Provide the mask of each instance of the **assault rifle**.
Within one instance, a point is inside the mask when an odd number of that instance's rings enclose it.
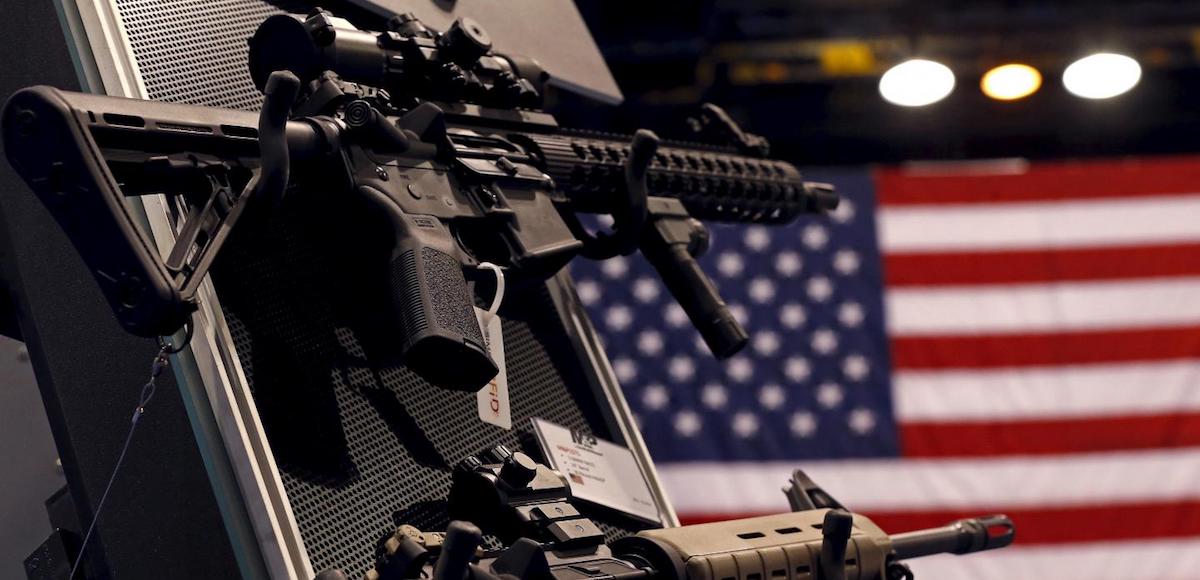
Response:
[[[373,567],[365,576],[365,580],[688,580],[912,580],[913,574],[902,560],[942,553],[965,554],[1010,546],[1016,530],[1009,517],[998,515],[958,520],[944,527],[889,535],[864,516],[851,513],[798,469],[784,491],[794,510],[790,513],[645,531],[606,544],[605,534],[573,505],[569,481],[561,474],[501,445],[464,460],[456,467],[449,499],[451,522],[445,532],[425,532],[404,524],[379,544]],[[482,551],[483,533],[497,537],[506,547],[498,550]],[[317,580],[345,578],[336,568],[318,575]]]
[[[250,71],[266,97],[261,113],[94,96],[41,86],[24,89],[9,99],[3,114],[3,136],[9,161],[54,215],[90,268],[122,326],[142,336],[170,335],[185,325],[195,308],[195,292],[235,224],[255,206],[268,210],[290,193],[318,188],[367,201],[391,223],[395,240],[389,268],[392,292],[401,330],[400,350],[408,367],[440,387],[474,392],[497,374],[472,308],[475,302],[470,285],[481,263],[497,264],[510,278],[546,279],[577,255],[600,260],[641,249],[717,357],[729,357],[747,343],[747,335],[694,259],[707,248],[708,233],[697,219],[778,224],[835,208],[838,199],[829,186],[805,182],[792,164],[767,158],[767,142],[742,130],[719,108],[707,105],[692,122],[696,143],[664,142],[644,129],[631,137],[568,130],[540,109],[546,76],[532,60],[495,53],[482,27],[463,17],[444,33],[433,32],[409,14],[393,18],[387,32],[364,32],[324,11],[304,17],[281,15],[265,20],[251,41]],[[138,227],[124,197],[159,193],[183,197],[191,208],[165,261]],[[593,234],[579,222],[578,213],[611,214],[612,232]]]

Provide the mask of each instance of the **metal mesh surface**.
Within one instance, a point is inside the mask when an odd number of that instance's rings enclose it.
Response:
[[[263,101],[261,95],[253,85],[248,74],[248,39],[265,17],[282,12],[270,4],[257,0],[116,0],[116,5],[149,98],[174,102],[257,111]]]
[[[401,522],[432,530],[444,529],[451,468],[463,458],[498,442],[539,455],[527,434],[529,419],[535,416],[611,438],[543,284],[510,294],[501,312],[515,431],[506,431],[479,421],[475,395],[447,391],[431,385],[401,366],[384,362],[395,358],[397,342],[388,302],[386,279],[373,273],[385,273],[387,241],[361,229],[370,216],[353,215],[355,208],[330,209],[318,195],[292,202],[272,223],[234,241],[216,272],[217,286],[234,339],[315,568],[338,566],[357,576],[370,564],[375,542]],[[592,512],[612,540],[639,525],[613,513]]]

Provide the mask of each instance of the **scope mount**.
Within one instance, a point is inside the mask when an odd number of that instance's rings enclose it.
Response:
[[[412,13],[398,14],[388,21],[389,30],[381,32],[362,31],[328,11],[317,9],[302,17],[287,14],[272,16],[263,22],[250,40],[250,71],[254,83],[262,89],[271,71],[290,70],[307,84],[328,70],[335,70],[345,79],[386,90],[399,108],[407,108],[424,101],[463,102],[504,109],[538,109],[542,104],[544,85],[548,76],[533,59],[493,52],[490,38],[481,25],[467,17],[460,17],[443,33],[427,27]]]

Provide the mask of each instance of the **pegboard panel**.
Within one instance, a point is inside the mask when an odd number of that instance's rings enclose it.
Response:
[[[116,5],[149,98],[164,101],[257,111],[262,105],[262,96],[252,83],[248,71],[248,40],[262,20],[282,11],[268,3],[257,0],[117,0]]]

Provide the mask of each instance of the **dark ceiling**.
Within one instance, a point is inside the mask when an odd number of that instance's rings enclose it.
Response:
[[[748,128],[769,137],[776,153],[804,164],[851,164],[922,159],[953,159],[1020,156],[1034,158],[1200,151],[1200,2],[1162,1],[1140,2],[929,2],[874,0],[739,0],[628,2],[613,0],[577,0],[579,6],[627,98],[626,106],[614,111],[566,98],[558,108],[567,123],[630,129],[641,124],[664,129],[685,116],[695,102],[708,101],[724,106]],[[1145,69],[1141,83],[1130,93],[1107,101],[1088,101],[1067,94],[1058,78],[1067,64],[1076,58],[1100,50],[1124,52],[1139,59]],[[885,103],[876,91],[878,77],[889,66],[914,55],[946,62],[957,74],[957,88],[949,98],[926,108],[908,109]],[[1041,68],[1046,80],[1040,92],[1022,101],[1002,103],[985,98],[978,89],[979,78],[990,66],[1011,61],[1027,62]]]

